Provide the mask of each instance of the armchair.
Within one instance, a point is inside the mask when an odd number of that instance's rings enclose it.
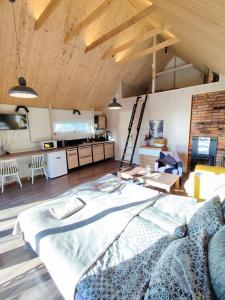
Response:
[[[164,152],[160,152],[160,158],[156,160],[154,165],[155,171],[163,173],[168,173],[180,176],[181,177],[182,177],[183,171],[183,164],[177,153],[178,152],[174,152],[162,151]]]

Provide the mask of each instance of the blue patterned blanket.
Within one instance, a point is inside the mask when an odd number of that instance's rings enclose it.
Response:
[[[187,214],[187,237],[179,238],[154,223],[137,215],[127,226],[120,236],[98,260],[92,268],[82,277],[77,286],[77,290],[82,297],[87,300],[106,299],[120,299],[135,300],[139,299],[152,300],[180,300],[188,299],[193,300],[197,299],[206,300],[216,299],[210,281],[208,269],[208,243],[210,239],[224,223],[220,202],[214,199],[203,204],[192,205],[181,212]],[[157,206],[168,210],[168,205],[163,208],[161,204]],[[179,209],[175,208],[174,212],[179,213]]]

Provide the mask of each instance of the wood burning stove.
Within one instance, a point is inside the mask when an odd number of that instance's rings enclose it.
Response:
[[[216,165],[217,144],[217,137],[207,137],[193,136],[192,139],[192,145],[191,166],[191,170],[195,170],[194,169],[197,164],[201,164],[213,166]]]

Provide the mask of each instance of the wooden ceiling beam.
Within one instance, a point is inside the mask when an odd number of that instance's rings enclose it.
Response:
[[[155,28],[147,32],[143,35],[137,37],[127,42],[116,48],[106,51],[103,56],[102,59],[106,59],[114,56],[118,53],[123,51],[131,47],[133,47],[140,43],[141,43],[153,37],[158,34],[163,33],[161,32],[166,31],[170,29],[167,27],[163,27],[163,25],[159,28]]]
[[[70,29],[69,29],[65,35],[64,42],[67,43],[71,40],[83,30],[93,22],[99,18],[108,8],[111,3],[115,1],[116,0],[105,0],[101,5],[97,7],[94,11],[79,23],[77,24],[73,24]]]
[[[139,51],[135,53],[128,55],[125,57],[115,62],[120,63],[124,63],[129,62],[136,59],[141,58],[154,52],[156,52],[166,47],[176,44],[176,43],[180,41],[176,38],[173,38],[169,39],[156,45],[151,47],[144,50]]]
[[[38,18],[36,19],[35,24],[35,30],[36,30],[40,29],[43,24],[45,23],[50,16],[59,5],[62,1],[63,0],[51,0],[47,6]]]
[[[152,6],[149,6],[145,9],[141,11],[126,21],[122,23],[109,32],[102,36],[98,39],[85,48],[85,53],[88,52],[108,40],[127,29],[131,26],[135,24],[139,21],[151,14],[156,8],[156,6],[154,5],[150,5]]]

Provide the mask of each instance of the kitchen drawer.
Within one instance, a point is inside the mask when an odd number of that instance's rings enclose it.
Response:
[[[106,143],[104,144],[105,152],[105,159],[109,158],[114,157],[114,147],[113,143]]]
[[[68,148],[67,151],[67,156],[73,155],[77,155],[77,148]]]
[[[79,158],[83,157],[92,156],[92,151],[91,146],[87,146],[85,147],[79,147],[78,150],[79,154]]]
[[[76,154],[67,154],[68,169],[70,169],[78,167],[78,155]]]
[[[97,144],[92,146],[93,152],[93,160],[94,162],[102,160],[104,160],[104,151],[103,144]]]
[[[80,166],[92,163],[92,154],[91,156],[81,157],[79,157]]]

